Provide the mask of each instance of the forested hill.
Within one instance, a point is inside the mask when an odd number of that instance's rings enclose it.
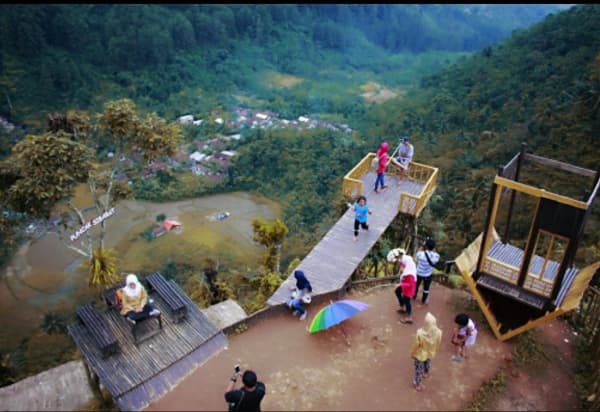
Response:
[[[333,138],[319,135],[317,140],[305,136],[289,137],[279,132],[269,133],[240,149],[240,155],[231,174],[238,187],[255,190],[281,200],[285,207],[285,221],[292,229],[301,226],[311,231],[320,217],[331,216],[331,206],[338,195],[342,177],[369,151],[374,151],[382,139],[397,143],[403,135],[409,135],[415,147],[415,161],[440,168],[439,186],[419,222],[420,234],[437,237],[445,257],[453,258],[483,230],[492,180],[499,166],[507,163],[519,150],[522,142],[527,143],[529,152],[600,171],[600,152],[597,145],[600,132],[600,33],[600,5],[582,5],[548,18],[535,26],[463,60],[436,75],[425,78],[420,87],[406,95],[373,107],[352,118],[352,124],[361,132],[362,142],[356,146],[332,143]],[[591,263],[600,254],[600,221],[597,204],[588,222],[578,264]],[[582,185],[566,172],[561,180],[539,173],[539,186],[581,199],[592,182]],[[270,159],[261,163],[255,159]]]
[[[1,5],[0,21],[0,112],[20,121],[43,116],[49,111],[77,107],[81,109],[98,108],[105,100],[125,95],[160,113],[171,112],[168,107],[183,107],[183,90],[203,90],[205,97],[218,92],[253,89],[252,74],[261,69],[271,69],[293,75],[312,76],[330,56],[339,56],[331,65],[368,69],[375,73],[402,67],[389,61],[389,53],[416,53],[430,50],[473,51],[490,45],[507,36],[512,30],[525,27],[562,8],[558,5],[300,5],[289,4],[269,5],[172,5],[114,4],[36,5]]]
[[[505,41],[458,62],[440,73],[424,79],[420,88],[405,98],[379,106],[368,113],[364,120],[368,136],[398,136],[403,132],[412,136],[418,161],[437,166],[441,171],[441,183],[431,205],[439,237],[448,237],[456,252],[475,238],[483,227],[491,181],[499,166],[505,164],[519,151],[521,142],[527,143],[529,152],[600,171],[600,152],[598,145],[600,134],[600,15],[599,5],[581,5],[546,19],[528,30],[516,34]],[[539,186],[552,189],[582,199],[591,188],[591,180],[585,187],[565,173],[565,180],[553,180],[549,175],[539,174]],[[596,204],[586,230],[586,251],[580,257],[587,256],[588,263],[600,253],[599,210]],[[371,140],[371,147],[375,147],[376,140]]]

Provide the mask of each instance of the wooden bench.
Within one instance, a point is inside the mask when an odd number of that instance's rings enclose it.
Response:
[[[95,343],[99,348],[103,358],[105,358],[118,351],[118,342],[107,322],[97,310],[88,304],[76,308],[76,315],[90,333]]]
[[[150,275],[146,278],[150,289],[154,290],[158,295],[167,305],[171,313],[174,323],[178,323],[187,316],[187,308],[183,300],[169,282],[158,272]]]
[[[158,316],[148,317],[138,320],[135,324],[127,320],[126,317],[120,314],[120,305],[116,297],[116,292],[126,285],[121,284],[105,290],[102,295],[109,308],[112,308],[118,312],[120,317],[125,323],[129,325],[135,345],[159,333],[162,329],[162,319],[160,313]],[[154,318],[158,319],[158,329],[155,329],[152,333],[148,333],[141,337],[139,335],[139,331],[142,326],[141,325],[146,321]]]

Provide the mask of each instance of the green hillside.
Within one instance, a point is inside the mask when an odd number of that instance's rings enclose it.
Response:
[[[596,170],[600,170],[600,156],[596,146],[599,129],[600,91],[600,32],[594,29],[600,22],[600,6],[584,5],[550,17],[530,29],[517,33],[508,40],[462,60],[437,74],[423,79],[421,86],[407,95],[356,113],[352,120],[361,137],[350,146],[340,141],[335,150],[309,148],[309,139],[302,139],[307,163],[319,152],[318,164],[286,162],[279,179],[269,178],[272,165],[252,163],[251,157],[241,156],[232,173],[245,188],[253,187],[270,196],[286,199],[295,211],[289,218],[290,222],[300,219],[310,227],[309,211],[298,211],[300,193],[310,193],[312,216],[332,216],[329,207],[339,192],[342,176],[368,151],[374,151],[382,138],[396,143],[404,133],[410,135],[415,147],[417,161],[439,167],[441,172],[440,183],[420,226],[424,233],[441,239],[446,257],[453,258],[482,231],[492,180],[499,166],[504,164],[518,152],[522,142],[526,142],[530,152]],[[586,231],[586,238],[578,256],[579,264],[589,263],[598,256],[598,212],[595,208]],[[272,150],[289,151],[296,143],[289,139],[273,139],[280,133],[272,132],[244,147],[244,153],[266,153]],[[539,182],[562,193],[580,196],[583,188],[572,181],[544,181]],[[288,176],[302,176],[307,173],[312,179],[298,179],[287,185]],[[333,178],[317,164],[332,165]],[[326,184],[331,190],[318,193],[319,184]]]
[[[452,60],[456,54],[478,50],[506,37],[512,30],[528,26],[560,8],[555,5],[487,5],[293,5],[172,5],[114,4],[52,5],[0,5],[0,112],[19,122],[24,121],[40,127],[47,112],[72,108],[100,110],[105,100],[126,97],[168,118],[190,110],[209,110],[216,102],[227,103],[232,94],[241,92],[249,96],[267,93],[261,82],[263,70],[272,70],[317,81],[331,80],[339,84],[357,85],[361,79],[383,81],[390,87],[408,83]],[[321,107],[309,107],[311,102],[299,101],[296,110],[317,111]],[[414,58],[414,53],[428,53],[434,58],[424,61]]]
[[[209,184],[185,170],[166,172],[143,181],[132,175],[133,190],[139,198],[154,199],[168,192],[174,198],[237,190],[256,192],[280,203],[289,232],[282,248],[282,268],[308,251],[339,217],[346,201],[340,194],[342,178],[367,152],[374,151],[383,138],[394,143],[407,134],[415,145],[415,161],[440,168],[439,186],[419,222],[419,235],[436,237],[443,259],[452,259],[483,230],[491,183],[499,165],[507,163],[525,141],[530,152],[600,171],[600,152],[597,147],[600,124],[600,6],[582,5],[551,15],[531,27],[512,32],[542,18],[546,10],[558,10],[556,5],[535,11],[524,6],[356,5],[275,5],[271,6],[219,5],[102,5],[54,6],[44,5],[0,6],[0,111],[15,122],[24,122],[41,130],[47,113],[75,108],[97,113],[106,101],[128,96],[141,108],[157,112],[170,120],[187,112],[207,119],[212,112],[227,113],[237,104],[279,112],[285,119],[307,114],[349,124],[356,133],[351,134],[320,127],[301,131],[290,129],[251,129],[233,147],[239,153],[221,184]],[[15,351],[18,367],[2,368],[0,376],[3,385],[65,360],[31,356],[42,352],[41,340],[31,339],[37,346],[25,342]],[[575,264],[581,267],[599,259],[600,221],[596,205],[588,222]],[[579,182],[541,174],[535,177],[540,185],[578,196],[584,194]],[[191,146],[226,131],[213,125],[186,129],[186,144]],[[377,83],[394,90],[396,97],[375,103],[361,97],[367,86]],[[0,157],[8,156],[13,137],[7,132],[0,133]],[[0,189],[5,190],[17,176],[0,175]],[[3,259],[15,248],[1,235]],[[182,276],[196,276],[200,269],[188,266]],[[172,272],[179,271],[175,261],[170,263]],[[254,279],[270,279],[261,272]],[[195,178],[193,190],[185,183]]]

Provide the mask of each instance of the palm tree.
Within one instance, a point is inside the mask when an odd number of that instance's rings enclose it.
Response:
[[[99,288],[113,285],[120,281],[120,276],[117,272],[117,259],[114,249],[106,249],[101,247],[96,249],[95,249],[89,263],[89,284],[90,286]]]

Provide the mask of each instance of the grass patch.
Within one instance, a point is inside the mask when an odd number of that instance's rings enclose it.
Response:
[[[492,402],[506,389],[506,375],[503,368],[499,368],[495,375],[488,381],[483,384],[478,390],[471,401],[467,405],[464,410],[467,411],[477,411],[488,410]]]
[[[295,76],[280,73],[269,70],[264,73],[264,86],[268,88],[275,87],[283,87],[287,88],[292,87],[304,81],[303,79]]]
[[[538,339],[536,330],[530,330],[516,336],[513,341],[513,346],[512,351],[514,364],[518,367],[526,367],[527,369],[532,371],[541,370],[544,363],[550,360],[550,356],[547,354],[547,350],[542,343]]]

